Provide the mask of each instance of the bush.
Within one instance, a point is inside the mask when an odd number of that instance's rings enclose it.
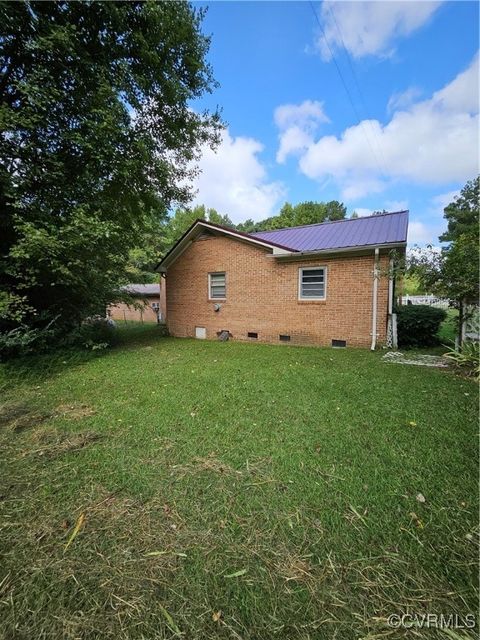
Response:
[[[113,322],[107,319],[99,317],[95,317],[86,320],[74,331],[68,337],[67,343],[74,346],[79,346],[93,351],[108,348],[117,342],[117,331]]]
[[[432,307],[425,305],[405,305],[396,309],[397,317],[398,339],[399,346],[404,347],[420,347],[433,346],[439,344],[439,339],[437,335],[441,324],[445,319],[447,314],[445,310]]]
[[[16,328],[5,332],[0,333],[0,360],[6,360],[17,357],[45,351],[50,343],[54,338],[55,332],[48,328],[41,329],[37,328],[32,329],[25,325],[21,325]]]

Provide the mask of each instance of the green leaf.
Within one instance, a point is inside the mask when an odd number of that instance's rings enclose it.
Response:
[[[174,621],[172,617],[166,609],[160,604],[158,605],[159,607],[161,612],[165,618],[167,622],[167,626],[169,627],[171,631],[178,635],[182,635],[181,631]]]
[[[242,569],[233,573],[225,575],[224,577],[228,579],[233,578],[239,577],[244,575],[247,573],[247,569]]]

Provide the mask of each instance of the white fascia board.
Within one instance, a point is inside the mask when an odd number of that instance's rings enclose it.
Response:
[[[249,234],[238,233],[233,230],[223,228],[207,222],[202,221],[197,223],[197,225],[191,230],[193,231],[199,226],[203,226],[212,230],[217,231],[226,235],[234,237],[241,241],[258,245],[274,250],[279,252],[290,253],[287,249],[284,249],[275,245],[262,240],[258,240],[248,235]]]
[[[350,247],[333,249],[327,249],[314,251],[294,252],[273,253],[271,257],[279,259],[283,258],[294,259],[303,259],[305,258],[329,255],[335,255],[349,253],[359,253],[366,254],[370,253],[376,249],[386,249],[405,248],[407,244],[406,242],[402,243],[394,243],[374,245]]]
[[[205,228],[234,238],[241,241],[263,247],[272,250],[275,255],[290,255],[291,252],[285,249],[240,233],[211,224],[206,221],[198,221],[190,231],[174,248],[168,256],[162,261],[160,269],[165,269],[181,255],[190,245],[193,239],[197,235],[199,228]]]

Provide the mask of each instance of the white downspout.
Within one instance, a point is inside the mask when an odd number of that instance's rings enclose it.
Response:
[[[391,257],[389,264],[389,271],[388,294],[388,314],[390,318],[393,313],[393,297],[394,277],[393,272],[394,274],[394,262]]]
[[[374,351],[376,346],[377,326],[377,309],[378,287],[378,270],[379,248],[375,248],[374,257],[373,282],[373,293],[372,316],[372,335],[371,350]]]

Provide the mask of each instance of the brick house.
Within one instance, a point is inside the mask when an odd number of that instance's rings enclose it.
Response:
[[[160,309],[160,300],[161,294],[159,284],[133,284],[127,285],[122,289],[132,297],[132,304],[128,304],[124,302],[120,302],[115,305],[111,305],[107,311],[107,315],[114,320],[118,321],[157,322],[157,314]]]
[[[279,343],[371,347],[391,342],[395,327],[393,308],[395,292],[392,252],[403,255],[406,247],[409,211],[398,212],[285,229],[247,234],[198,219],[163,258],[158,267],[162,277],[162,308],[169,332],[172,336],[216,339],[222,331],[229,332],[231,339]]]

